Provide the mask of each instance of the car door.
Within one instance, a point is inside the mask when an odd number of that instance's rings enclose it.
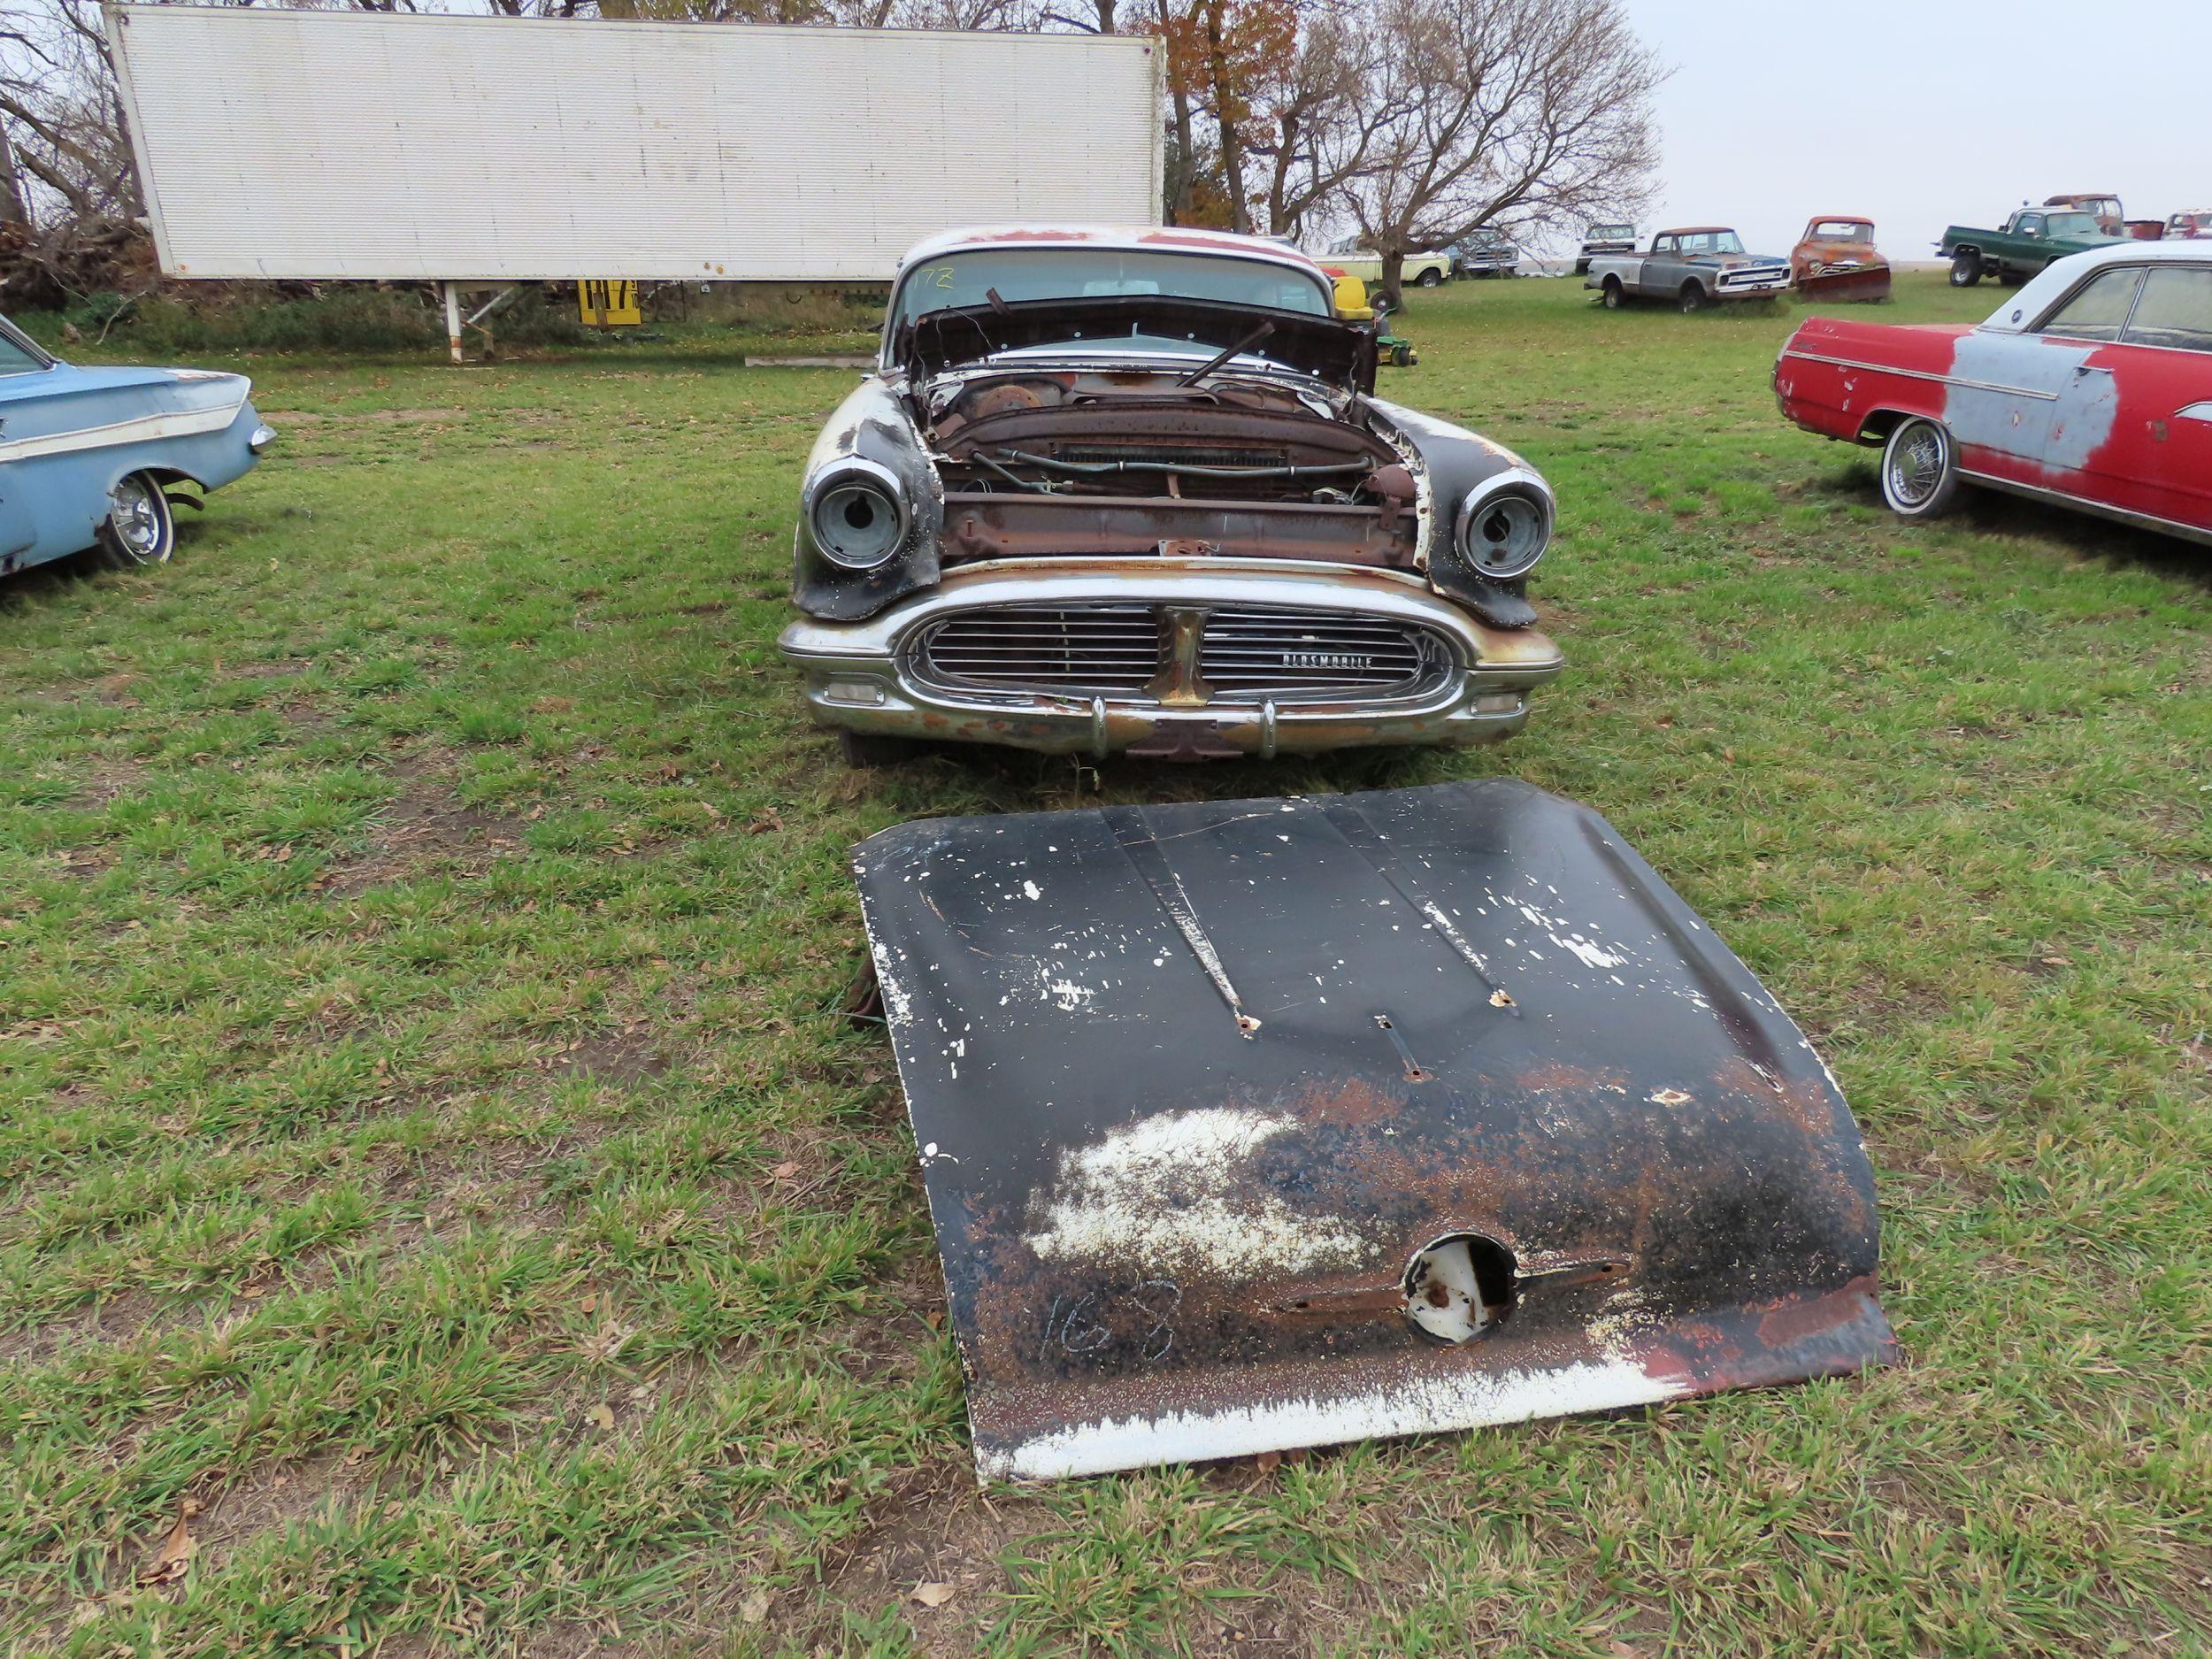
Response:
[[[1961,448],[1961,466],[1970,473],[2069,495],[2096,496],[2088,479],[2088,463],[2108,440],[2116,415],[2117,383],[2098,354],[2117,342],[2140,280],[2139,265],[2101,269],[2066,294],[2022,333],[1985,327],[1962,337],[1955,348],[1945,417]]]
[[[1674,292],[1681,280],[1682,265],[1679,237],[1662,236],[1655,239],[1651,254],[1642,261],[1638,274],[1638,286],[1643,293],[1654,295]]]
[[[2212,258],[2203,265],[2159,265],[2148,269],[2117,348],[2101,355],[2113,370],[2120,395],[2120,419],[2107,463],[2128,489],[2139,511],[2201,530],[2212,531]]]
[[[0,324],[0,559],[27,551],[35,539],[35,521],[30,508],[31,461],[11,458],[14,442],[9,431],[11,414],[17,414],[16,425],[20,425],[19,411],[36,396],[39,379],[52,363],[5,324]]]

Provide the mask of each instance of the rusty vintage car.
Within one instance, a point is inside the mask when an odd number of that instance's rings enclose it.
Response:
[[[1803,297],[1841,302],[1878,302],[1891,297],[1892,278],[1890,261],[1875,248],[1873,221],[1858,216],[1832,215],[1812,219],[1789,257],[1793,284]]]
[[[818,719],[840,730],[849,759],[871,762],[915,739],[996,743],[1048,752],[1197,758],[1382,744],[1474,743],[1509,735],[1526,721],[1529,693],[1560,672],[1561,652],[1536,626],[1525,583],[1553,538],[1554,496],[1534,468],[1482,436],[1374,396],[1376,332],[1336,315],[1332,280],[1309,256],[1265,239],[1145,227],[952,232],[911,250],[895,276],[877,366],[828,421],[804,469],[795,536],[795,620],[780,642]]]

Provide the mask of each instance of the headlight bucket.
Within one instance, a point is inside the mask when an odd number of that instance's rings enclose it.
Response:
[[[811,539],[823,557],[841,568],[859,572],[874,569],[894,557],[906,542],[911,522],[911,510],[897,479],[887,467],[856,456],[846,456],[825,468],[806,484],[803,510]]]
[[[1455,548],[1463,562],[1479,575],[1492,580],[1511,580],[1525,575],[1544,557],[1554,531],[1555,504],[1551,491],[1541,477],[1524,468],[1513,467],[1494,475],[1468,494],[1460,510],[1455,525]]]

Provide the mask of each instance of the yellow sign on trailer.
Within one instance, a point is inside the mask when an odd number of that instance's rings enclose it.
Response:
[[[634,280],[604,279],[583,279],[577,281],[580,322],[587,326],[639,326],[643,323],[637,283]]]

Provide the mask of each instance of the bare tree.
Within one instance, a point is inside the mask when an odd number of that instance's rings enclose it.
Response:
[[[1665,72],[1631,29],[1619,0],[1384,0],[1376,16],[1378,63],[1363,82],[1360,119],[1375,125],[1365,161],[1332,195],[1384,259],[1383,288],[1395,295],[1407,252],[1453,243],[1484,227],[1563,227],[1590,214],[1627,214],[1644,202],[1658,151],[1651,102]]]
[[[1371,32],[1361,26],[1361,14],[1331,0],[1304,16],[1287,70],[1254,91],[1252,101],[1253,194],[1263,200],[1268,229],[1274,234],[1297,238],[1310,211],[1325,208],[1375,163],[1377,140],[1405,112],[1402,93],[1390,80]]]

